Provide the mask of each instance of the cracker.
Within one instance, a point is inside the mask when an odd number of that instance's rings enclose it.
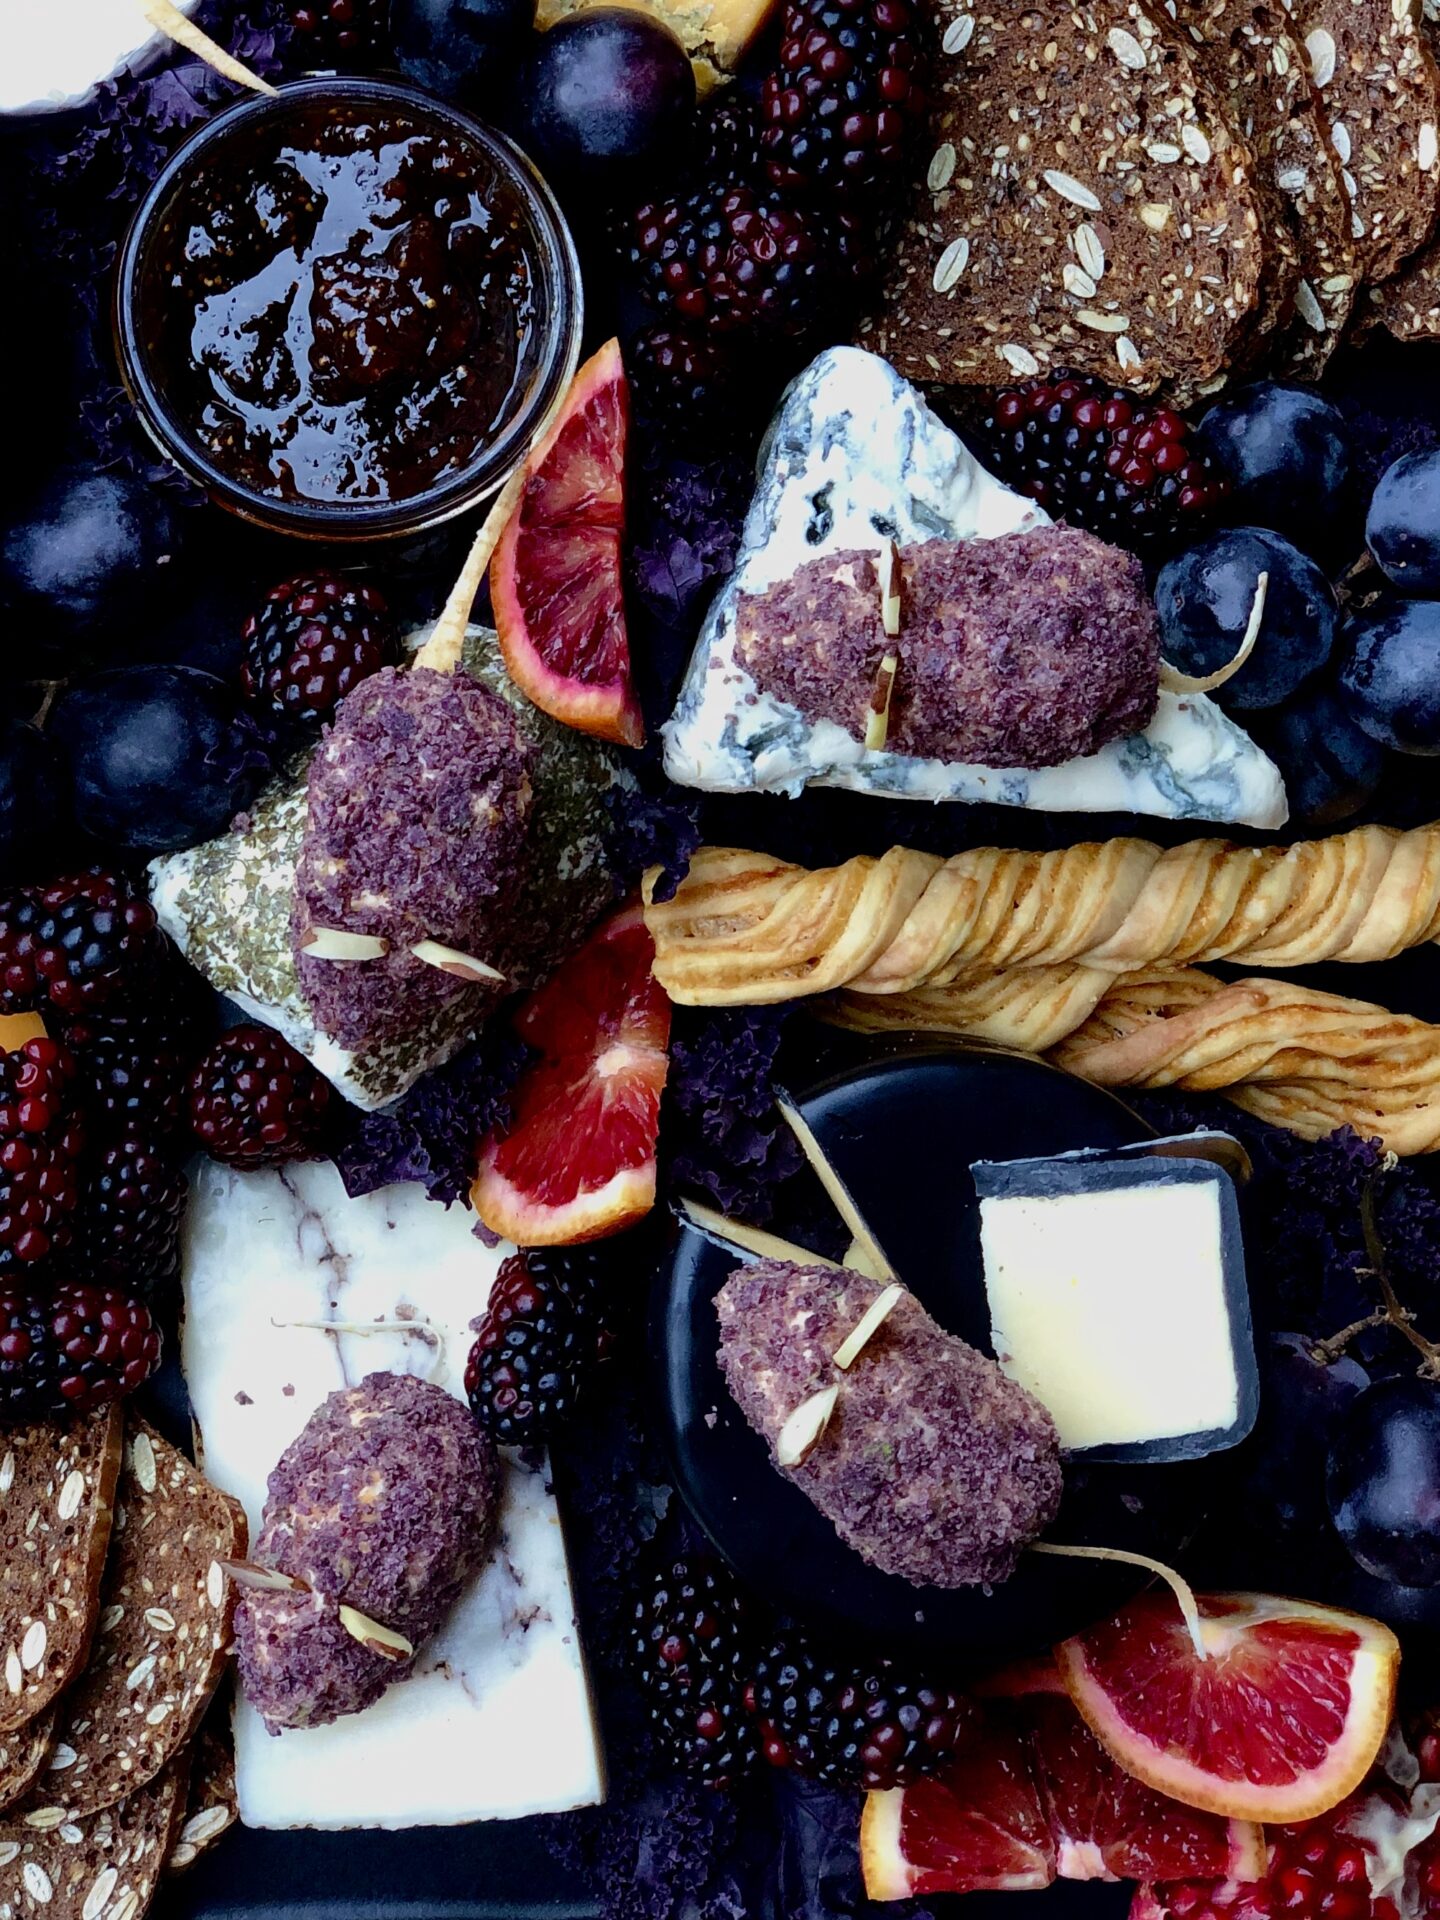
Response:
[[[114,1807],[84,1819],[43,1828],[8,1814],[0,1823],[0,1913],[30,1917],[43,1910],[46,1920],[140,1920],[150,1905],[184,1811],[189,1758],[182,1756],[147,1786]]]
[[[1180,21],[1196,39],[1201,69],[1224,97],[1232,119],[1254,154],[1257,182],[1276,249],[1256,336],[1272,339],[1271,371],[1316,377],[1343,336],[1358,289],[1349,197],[1310,73],[1309,57],[1282,0],[1177,0]]]
[[[239,1819],[233,1742],[227,1715],[211,1711],[195,1742],[189,1791],[183,1818],[164,1868],[167,1874],[181,1873],[223,1836]]]
[[[56,1710],[53,1706],[13,1733],[0,1736],[0,1809],[8,1808],[23,1797],[40,1774],[52,1743]]]
[[[1293,0],[1293,7],[1352,202],[1352,227],[1359,280],[1373,284],[1387,279],[1432,236],[1440,206],[1440,154],[1436,145],[1440,120],[1440,72],[1431,51],[1418,0]]]
[[[1180,30],[1139,0],[1092,0],[1076,6],[939,0],[940,72],[933,149],[875,310],[859,337],[914,381],[993,385],[1068,365],[1146,392],[1164,383],[1188,395],[1217,383],[1244,345],[1260,299],[1265,253],[1250,157]]]
[[[124,1416],[112,1406],[67,1425],[40,1421],[0,1433],[0,1736],[14,1732],[45,1711],[82,1666],[90,1649],[99,1607],[99,1592],[112,1526],[112,1503],[120,1461]]]
[[[99,1624],[89,1663],[60,1705],[55,1746],[44,1774],[23,1802],[24,1817],[74,1820],[114,1804],[148,1782],[190,1741],[222,1676],[230,1647],[232,1606],[228,1585],[213,1562],[245,1555],[247,1527],[239,1504],[206,1481],[187,1458],[137,1418],[130,1425],[117,1497],[115,1531],[101,1592]]]

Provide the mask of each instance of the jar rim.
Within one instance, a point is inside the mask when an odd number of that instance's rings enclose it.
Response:
[[[583,293],[579,259],[568,224],[551,188],[525,153],[504,134],[427,91],[399,78],[330,75],[285,82],[272,94],[247,96],[223,109],[188,136],[167,160],[138,206],[123,240],[115,282],[113,321],[121,378],[142,425],[163,455],[206,491],[211,499],[270,531],[330,541],[360,540],[414,535],[493,497],[520,462],[578,366],[583,322]],[[287,499],[247,484],[216,462],[166,396],[168,384],[142,334],[139,315],[159,225],[194,169],[240,129],[279,117],[316,98],[366,102],[408,110],[433,128],[437,123],[482,152],[518,197],[527,216],[546,291],[538,364],[519,403],[498,431],[462,469],[403,499],[351,502]]]

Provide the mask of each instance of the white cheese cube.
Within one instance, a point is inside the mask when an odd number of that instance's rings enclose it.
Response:
[[[1208,1162],[1077,1155],[973,1168],[980,1199],[980,1232],[994,1352],[1001,1368],[1051,1411],[1063,1450],[1095,1457],[1154,1461],[1193,1457],[1239,1443],[1254,1424],[1256,1377],[1235,1190],[1227,1173]]]

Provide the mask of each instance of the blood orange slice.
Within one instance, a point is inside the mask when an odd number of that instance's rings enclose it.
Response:
[[[940,1892],[1031,1890],[1046,1887],[1056,1879],[1056,1851],[1032,1773],[1026,1743],[1019,1732],[992,1719],[943,1771],[909,1786],[868,1794],[862,1816],[860,1850],[865,1891],[872,1900],[893,1900]]]
[[[471,1195],[477,1214],[492,1231],[523,1246],[572,1244],[616,1233],[647,1213],[655,1202],[659,1104],[666,1077],[671,1005],[652,973],[654,949],[637,902],[607,920],[524,1006],[515,1020],[518,1033],[540,1056],[519,1078],[508,1124],[484,1138]]]
[[[1253,1593],[1197,1597],[1205,1658],[1201,1656],[1174,1600],[1167,1592],[1142,1595],[1113,1619],[1061,1645],[1056,1654],[1065,1685],[1097,1739],[1127,1773],[1189,1805],[1247,1820],[1289,1822],[1312,1818],[1337,1804],[1357,1786],[1375,1760],[1389,1722],[1399,1657],[1396,1636],[1376,1621],[1309,1603]]]
[[[537,707],[580,731],[636,747],[644,740],[643,722],[633,689],[623,593],[624,463],[629,417],[628,389],[617,340],[610,340],[578,371],[555,422],[528,457],[517,504],[498,542],[490,567],[491,598],[501,649],[509,675]]]

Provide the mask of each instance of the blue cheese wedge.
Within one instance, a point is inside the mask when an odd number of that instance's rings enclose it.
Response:
[[[980,1231],[993,1351],[1003,1371],[1037,1397],[1054,1419],[1063,1451],[1091,1458],[1157,1462],[1193,1458],[1238,1444],[1254,1426],[1258,1391],[1236,1192],[1229,1174],[1211,1161],[1079,1153],[1054,1159],[978,1164],[972,1171],[980,1201]]]
[[[510,1246],[487,1249],[474,1237],[472,1215],[436,1206],[418,1186],[397,1186],[351,1200],[326,1162],[244,1174],[201,1161],[195,1166],[183,1248],[184,1315],[182,1359],[208,1477],[242,1502],[257,1537],[270,1469],[327,1395],[376,1371],[415,1372],[460,1398],[473,1320]],[[603,1797],[603,1762],[584,1664],[559,1515],[546,1470],[505,1462],[496,1551],[436,1636],[424,1646],[413,1674],[368,1709],[327,1726],[270,1735],[242,1692],[234,1713],[237,1793],[242,1821],[263,1828],[411,1827],[517,1817],[595,1803]]]
[[[393,1041],[361,1052],[345,1047],[316,1027],[302,989],[292,946],[291,923],[295,876],[306,825],[308,760],[302,755],[267,788],[247,814],[217,839],[150,863],[150,895],[161,925],[195,968],[251,1018],[275,1027],[355,1106],[371,1111],[401,1096],[421,1074],[453,1054],[474,1035],[474,1009],[463,998]],[[606,844],[609,817],[603,794],[631,778],[606,746],[545,717],[518,692],[503,671],[493,631],[476,626],[466,633],[466,668],[509,702],[540,750],[531,841],[533,857],[526,890],[511,919],[516,927],[550,929],[556,960],[570,950],[615,895]],[[527,970],[511,975],[517,988],[534,984]],[[409,640],[414,647],[426,637],[423,629]]]
[[[824,553],[941,539],[987,538],[1048,524],[1048,515],[991,476],[885,360],[859,349],[839,346],[823,352],[792,385],[769,432],[735,570],[707,616],[673,714],[663,729],[665,770],[675,782],[711,791],[778,791],[794,796],[810,783],[927,801],[987,802],[1054,812],[1117,812],[1279,827],[1289,814],[1280,773],[1253,741],[1204,695],[1161,692],[1156,716],[1145,732],[1066,765],[1031,771],[962,765],[868,748],[832,721],[810,722],[795,708],[766,693],[736,658],[736,607],[740,593],[760,593]]]

